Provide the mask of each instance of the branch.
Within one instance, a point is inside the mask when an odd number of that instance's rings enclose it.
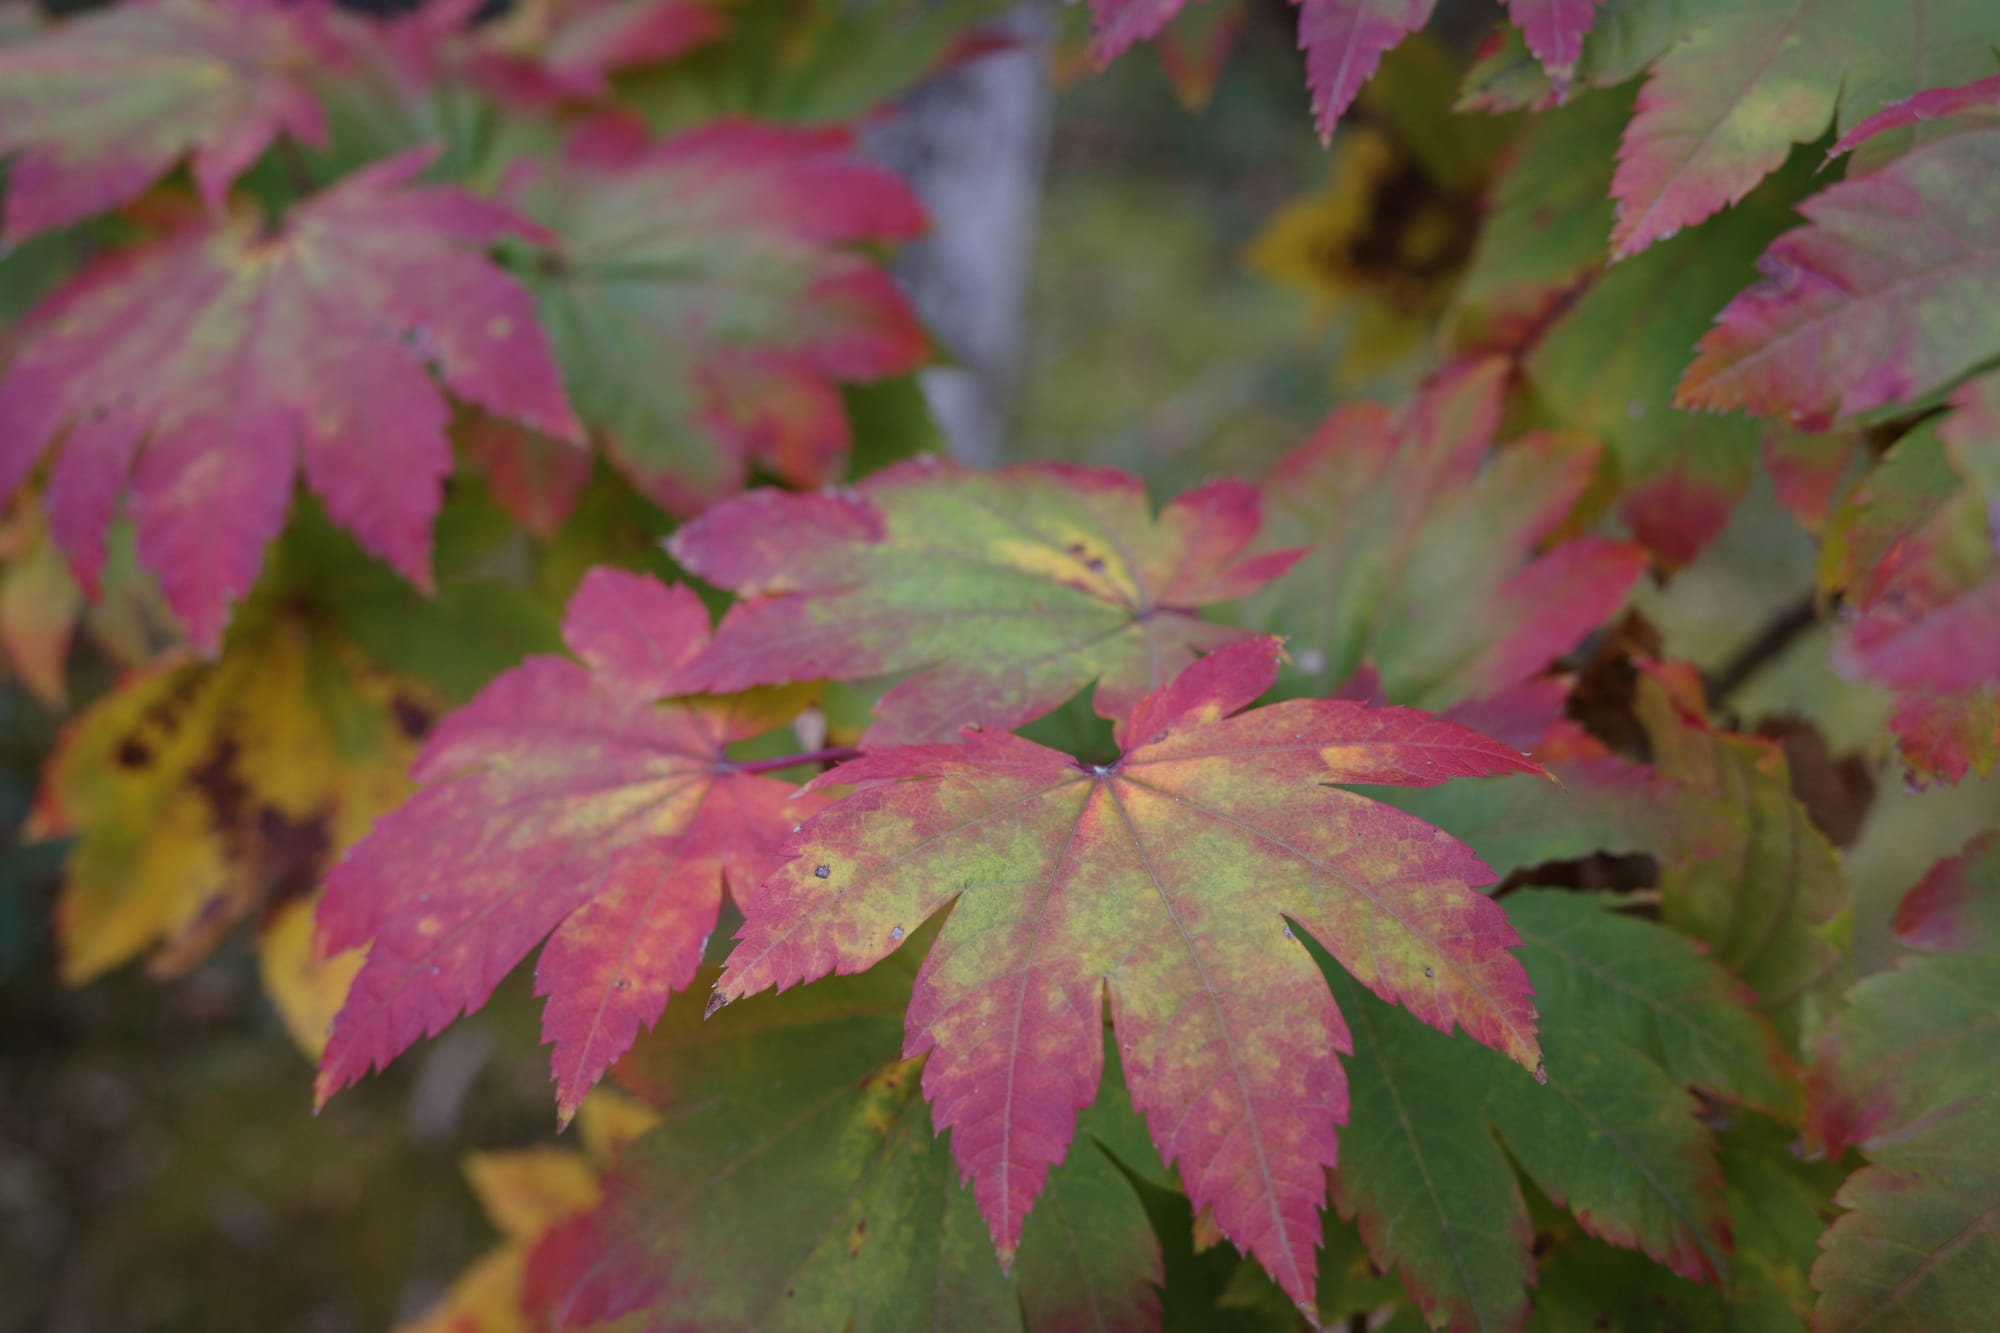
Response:
[[[1778,610],[1749,641],[1703,681],[1710,708],[1716,707],[1790,647],[1796,639],[1820,622],[1820,612],[1816,594],[1810,590]]]
[[[809,764],[829,764],[841,762],[859,757],[863,751],[854,747],[831,747],[792,755],[727,764],[723,771],[739,774],[761,774]]]

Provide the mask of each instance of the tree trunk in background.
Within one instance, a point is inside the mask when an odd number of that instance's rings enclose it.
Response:
[[[1052,109],[1046,59],[1055,18],[1046,5],[1033,2],[994,23],[1019,45],[948,70],[903,99],[901,114],[869,129],[863,137],[868,153],[910,180],[931,214],[932,232],[900,254],[894,272],[940,346],[942,364],[920,373],[920,383],[954,458],[989,466],[1004,454],[1024,333],[1027,289]]]

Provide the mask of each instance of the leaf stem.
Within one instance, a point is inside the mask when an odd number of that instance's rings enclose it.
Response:
[[[742,774],[761,774],[809,764],[832,764],[859,757],[863,751],[855,747],[830,747],[792,755],[733,763],[728,766],[727,772]]]
[[[1752,677],[1786,651],[1798,637],[1820,622],[1819,607],[1814,593],[1810,590],[1778,610],[1754,636],[1703,683],[1710,707],[1717,707]]]

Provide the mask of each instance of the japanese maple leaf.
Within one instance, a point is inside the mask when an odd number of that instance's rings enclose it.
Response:
[[[1954,396],[1954,412],[1903,437],[1830,518],[1821,563],[1824,590],[1844,596],[1851,610],[1836,646],[1836,661],[1844,670],[1897,691],[1891,722],[1909,769],[1920,778],[1956,782],[1970,772],[1989,773],[2000,755],[2000,511],[2000,376],[1990,375],[1963,386]]]
[[[846,134],[729,120],[656,142],[626,122],[600,119],[577,134],[560,160],[529,164],[516,173],[509,195],[557,237],[553,259],[530,277],[583,420],[624,473],[663,505],[684,515],[741,488],[753,457],[796,485],[830,481],[849,448],[849,428],[837,385],[905,373],[928,356],[928,343],[885,272],[853,243],[905,239],[922,230],[923,214],[909,189],[887,171],[851,158]]]
[[[1432,382],[1398,418],[1370,404],[1345,406],[1271,471],[1264,484],[1268,542],[1313,544],[1305,559],[1251,602],[1248,621],[1258,628],[1287,633],[1293,657],[1321,694],[1371,661],[1389,700],[1435,707],[1503,690],[1547,666],[1614,613],[1648,562],[1637,546],[1597,536],[1579,536],[1538,550],[1576,506],[1596,470],[1598,448],[1582,437],[1537,433],[1495,449],[1508,367],[1499,359],[1461,363]]]
[[[219,643],[228,606],[255,578],[265,546],[283,526],[299,468],[334,520],[419,586],[428,586],[431,527],[451,463],[446,404],[432,373],[456,396],[559,437],[577,434],[529,295],[478,252],[483,245],[530,230],[509,212],[453,188],[409,186],[433,154],[420,150],[366,167],[296,206],[273,234],[252,214],[187,219],[160,238],[102,258],[32,311],[0,388],[0,495],[11,494],[53,443],[57,448],[46,498],[53,534],[87,582],[103,562],[103,536],[129,480],[140,556],[202,647]]]
[[[1794,144],[1813,141],[1833,122],[1844,134],[1886,105],[1924,89],[1966,82],[1995,72],[1993,11],[1987,0],[1930,0],[1885,5],[1876,0],[1748,0],[1715,6],[1687,31],[1662,30],[1661,37],[1677,37],[1654,64],[1622,144],[1612,193],[1619,206],[1612,242],[1617,256],[1627,256],[1736,202],[1783,162]],[[1828,368],[1837,381],[1849,373]]]
[[[320,1069],[320,1100],[486,1001],[496,984],[546,936],[536,975],[564,1120],[608,1065],[691,979],[718,913],[725,875],[740,905],[770,867],[781,838],[815,803],[793,799],[794,786],[729,760],[724,746],[781,724],[804,700],[795,694],[657,704],[674,670],[706,642],[708,615],[692,592],[638,575],[599,569],[587,577],[568,609],[563,635],[578,659],[535,657],[498,678],[433,732],[412,771],[422,790],[373,829],[330,874],[318,920],[326,952],[368,945],[369,955],[333,1028]]]
[[[1316,120],[1322,136],[1328,136],[1378,66],[1383,55],[1429,21],[1436,0],[1295,0],[1300,10],[1298,43],[1305,53]],[[1559,85],[1565,84],[1574,69],[1600,0],[1508,0],[1508,9],[1535,54]],[[1100,64],[1110,61],[1136,42],[1154,37],[1186,4],[1188,0],[1090,0],[1095,37],[1093,50]]]
[[[283,133],[317,145],[326,137],[322,111],[303,81],[306,71],[326,53],[312,4],[286,5],[264,0],[139,0],[78,17],[30,40],[0,49],[0,158],[12,155],[1,236],[11,243],[127,202],[189,155],[196,187],[212,211],[220,212],[229,185]]]
[[[1260,504],[1253,486],[1222,481],[1182,495],[1155,516],[1138,479],[1108,470],[1045,463],[984,472],[950,467],[928,457],[875,475],[851,492],[804,495],[761,490],[718,505],[675,534],[668,547],[686,569],[747,599],[730,609],[712,644],[677,679],[684,690],[730,691],[784,680],[865,677],[913,670],[880,700],[871,744],[949,739],[967,724],[1009,730],[1050,711],[1095,680],[1098,714],[1118,718],[1203,650],[1244,634],[1197,618],[1197,607],[1250,593],[1292,564],[1297,550],[1240,559],[1258,529]]]
[[[1227,645],[1136,703],[1115,728],[1123,757],[1095,768],[1001,731],[967,731],[961,743],[879,750],[826,776],[859,788],[805,827],[750,909],[715,994],[717,1002],[875,964],[938,911],[952,909],[918,977],[906,1024],[905,1056],[928,1054],[923,1084],[1004,1258],[1013,1253],[1030,1207],[1099,1086],[1103,1008],[1108,996],[1124,1076],[1165,1160],[1178,1163],[1192,1206],[1269,1270],[1296,1302],[1311,1298],[1321,1207],[1348,1096],[1337,1054],[1353,1050],[1346,1026],[1293,924],[1313,935],[1362,984],[1445,1032],[1456,1025],[1530,1068],[1540,1065],[1530,989],[1502,910],[1475,890],[1491,876],[1470,851],[1432,826],[1327,784],[1348,781],[1427,786],[1450,778],[1535,770],[1518,752],[1421,712],[1303,699],[1237,714],[1276,680],[1276,643],[1260,638]]]
[[[1012,1272],[1004,1272],[921,1094],[921,1062],[897,1059],[896,1033],[910,997],[914,965],[892,960],[866,974],[742,1004],[708,1021],[679,1005],[617,1066],[617,1080],[660,1109],[666,1125],[632,1144],[611,1168],[602,1205],[555,1228],[530,1252],[522,1295],[536,1327],[581,1330],[643,1310],[634,1329],[836,1329],[864,1333],[921,1328],[1007,1333],[1036,1330],[1148,1333],[1159,1328],[1160,1250],[1126,1171],[1154,1182],[1162,1173],[1115,1078],[1079,1123],[1085,1139],[1051,1177],[1046,1200],[1029,1221]]]
[[[541,97],[601,97],[608,94],[611,73],[670,60],[720,36],[726,26],[720,7],[703,0],[548,0],[521,6],[483,35],[485,44],[505,54],[507,81],[514,91]]]

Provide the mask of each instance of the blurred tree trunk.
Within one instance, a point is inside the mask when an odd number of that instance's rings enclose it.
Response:
[[[948,69],[903,99],[900,114],[867,130],[868,152],[910,180],[931,214],[932,232],[900,255],[895,272],[940,346],[942,364],[921,373],[920,382],[954,457],[987,466],[1004,455],[1024,332],[1027,288],[1053,106],[1046,61],[1055,18],[1046,3],[1029,3],[992,24],[1016,45]]]

